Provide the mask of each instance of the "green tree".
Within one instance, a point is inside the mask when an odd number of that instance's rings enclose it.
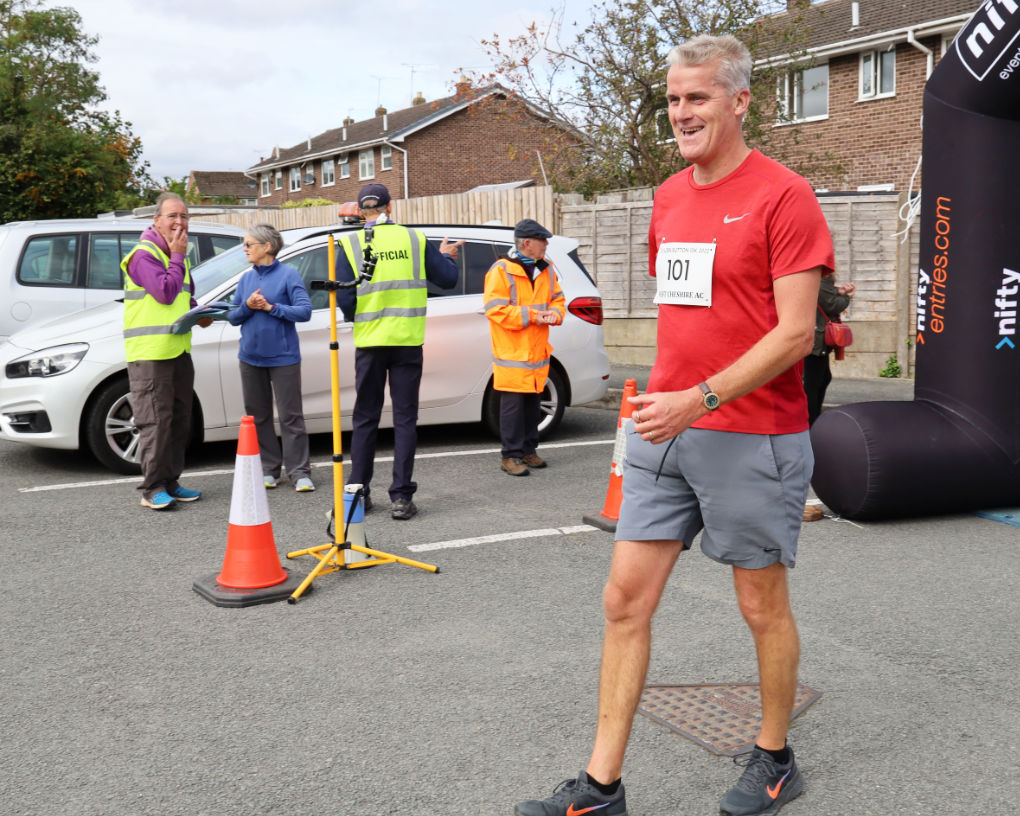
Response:
[[[43,9],[39,0],[0,0],[0,222],[19,219],[88,216],[134,203],[152,183],[141,159],[142,145],[118,113],[100,112],[95,107],[107,98],[96,73],[86,66],[96,60],[91,50],[98,40],[81,32],[81,16],[71,8]]]
[[[197,187],[188,188],[188,177],[183,177],[180,179],[174,179],[164,175],[162,188],[154,193],[153,200],[163,191],[177,193],[188,204],[197,204],[201,202],[201,194]]]
[[[795,53],[804,36],[799,10],[793,7],[780,25],[766,16],[787,6],[774,0],[596,0],[592,9],[592,22],[583,27],[564,21],[564,9],[554,10],[551,24],[544,29],[533,23],[523,34],[505,39],[498,34],[483,42],[495,69],[491,73],[471,75],[474,84],[499,82],[524,99],[551,114],[557,121],[569,123],[584,137],[579,144],[563,146],[563,154],[552,158],[559,168],[567,167],[567,188],[590,194],[612,189],[659,184],[686,164],[676,149],[666,115],[665,78],[668,51],[675,45],[700,33],[737,35],[754,54],[766,43],[783,42],[788,53]],[[753,105],[745,118],[745,133],[751,146],[766,147],[777,113],[773,104],[779,68],[757,67],[752,78]]]

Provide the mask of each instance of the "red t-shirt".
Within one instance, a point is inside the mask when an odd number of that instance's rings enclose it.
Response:
[[[688,168],[662,183],[655,195],[649,234],[650,274],[654,276],[658,247],[665,242],[714,243],[716,247],[712,271],[712,306],[659,304],[657,354],[648,385],[648,393],[689,389],[729,366],[778,324],[772,281],[780,277],[820,267],[834,269],[832,239],[817,199],[806,180],[755,149],[736,170],[718,182],[700,187],[693,179],[693,168]],[[742,433],[777,434],[798,432],[808,429],[806,399],[801,379],[802,362],[753,391],[723,406],[694,423],[693,427]]]

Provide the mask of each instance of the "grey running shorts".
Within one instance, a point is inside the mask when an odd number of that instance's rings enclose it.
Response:
[[[795,565],[798,536],[814,461],[808,432],[779,435],[759,435],[690,428],[669,442],[654,444],[643,440],[628,424],[622,490],[623,497],[615,540],[678,540],[689,549],[695,536],[704,529],[700,545],[702,552],[718,562],[749,569],[761,569],[780,561],[790,568]]]

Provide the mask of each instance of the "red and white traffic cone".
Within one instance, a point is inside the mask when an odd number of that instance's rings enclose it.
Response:
[[[599,513],[586,514],[582,518],[583,522],[609,532],[615,532],[622,500],[623,461],[626,453],[626,421],[631,418],[634,408],[627,398],[637,395],[636,379],[626,379],[624,388],[612,458],[608,490],[603,508]]]
[[[250,415],[242,418],[235,466],[226,551],[222,571],[217,575],[196,580],[192,588],[217,606],[241,607],[285,599],[292,593],[300,581],[290,577],[282,567],[275,545],[254,420]]]

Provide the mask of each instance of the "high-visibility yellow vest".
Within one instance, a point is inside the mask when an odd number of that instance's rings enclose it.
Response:
[[[395,224],[379,224],[374,229],[372,249],[379,256],[372,279],[358,286],[353,332],[354,346],[359,347],[388,346],[419,346],[424,343],[427,296],[425,265],[426,238],[422,232]],[[364,258],[365,230],[341,239],[340,243],[356,276],[360,273]]]
[[[168,269],[171,259],[154,243],[142,240],[123,259],[120,266],[123,273],[124,287],[124,332],[126,361],[171,359],[191,350],[191,332],[179,335],[171,333],[172,325],[190,309],[190,264],[186,257],[184,262],[185,274],[182,289],[171,304],[161,304],[143,288],[133,281],[128,273],[128,264],[136,252],[143,251],[150,253]]]

